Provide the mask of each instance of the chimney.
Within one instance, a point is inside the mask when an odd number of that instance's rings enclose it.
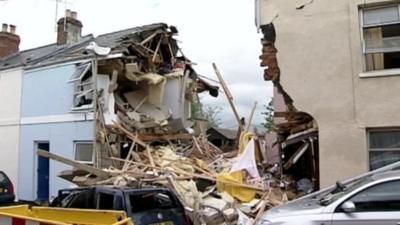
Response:
[[[0,58],[4,58],[15,53],[19,52],[20,37],[16,34],[16,27],[17,26],[13,25],[8,26],[8,24],[3,23],[2,25],[2,29],[0,33]],[[8,31],[8,27],[10,27],[10,31]]]
[[[82,24],[77,18],[77,12],[67,9],[65,13],[65,17],[60,19],[57,24],[58,25],[57,32],[57,44],[59,45],[75,43],[80,41],[81,37]]]

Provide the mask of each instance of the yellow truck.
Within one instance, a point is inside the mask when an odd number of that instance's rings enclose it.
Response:
[[[92,210],[70,209],[59,208],[39,207],[30,207],[27,205],[19,205],[21,206],[0,207],[0,225],[134,225],[129,217],[126,216],[125,212],[121,211],[101,210]]]

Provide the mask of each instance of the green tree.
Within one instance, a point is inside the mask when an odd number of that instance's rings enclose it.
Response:
[[[219,127],[221,124],[220,113],[222,112],[222,108],[218,106],[205,105],[200,102],[199,98],[196,98],[192,104],[191,105],[191,110],[192,118],[196,119],[205,120],[207,121],[207,129],[211,127]]]
[[[204,119],[207,120],[207,128],[215,127],[219,127],[221,124],[220,114],[222,110],[222,108],[218,106],[203,105],[202,110]]]
[[[265,111],[261,112],[261,113],[264,117],[264,122],[260,124],[266,129],[267,133],[269,133],[273,130],[274,126],[273,119],[273,111],[272,98],[267,105],[263,105]]]

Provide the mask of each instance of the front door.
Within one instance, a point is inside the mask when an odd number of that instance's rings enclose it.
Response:
[[[44,157],[38,156],[37,165],[37,200],[42,201],[48,201],[49,199],[49,159]],[[41,149],[39,150],[49,151],[49,143],[47,142],[41,142],[36,144],[36,150]]]

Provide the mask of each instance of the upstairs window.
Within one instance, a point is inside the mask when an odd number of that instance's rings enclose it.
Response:
[[[93,107],[93,82],[91,70],[91,63],[85,63],[77,66],[74,73],[73,73],[67,83],[73,83],[74,85],[73,102],[73,106],[72,111],[78,112],[91,110]]]
[[[382,7],[362,9],[362,27],[364,40],[363,43],[363,52],[365,57],[366,67],[367,71],[390,69],[400,68],[400,4],[393,5]]]

